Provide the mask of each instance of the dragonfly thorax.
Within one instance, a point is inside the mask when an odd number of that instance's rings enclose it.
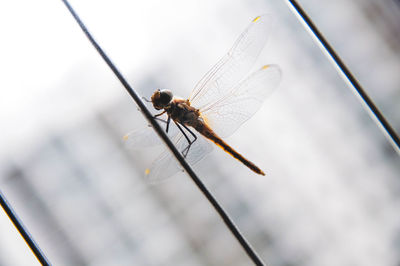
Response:
[[[159,89],[155,91],[151,97],[151,102],[152,102],[154,107],[156,110],[160,110],[163,109],[169,105],[173,98],[173,95],[171,91],[166,89],[161,90]]]

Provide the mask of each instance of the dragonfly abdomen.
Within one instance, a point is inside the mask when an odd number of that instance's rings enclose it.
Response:
[[[204,123],[197,123],[199,124],[195,126],[195,129],[205,137],[212,141],[218,146],[235,158],[241,162],[249,168],[256,173],[261,175],[265,175],[265,173],[253,163],[248,160],[231,147],[218,136],[209,126]]]

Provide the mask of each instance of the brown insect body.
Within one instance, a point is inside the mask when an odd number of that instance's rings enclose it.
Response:
[[[177,98],[173,98],[164,108],[168,115],[176,122],[188,126],[192,127],[203,136],[212,141],[218,146],[251,169],[253,171],[261,175],[266,175],[263,171],[254,164],[245,158],[231,147],[218,136],[204,121],[199,110],[191,106],[189,100],[186,100]]]

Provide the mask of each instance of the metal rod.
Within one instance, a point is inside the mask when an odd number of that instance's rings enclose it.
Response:
[[[1,191],[0,192],[0,202],[1,206],[8,216],[29,247],[42,265],[51,265],[50,263],[33,238],[23,224],[21,220],[20,220],[15,212]]]
[[[355,91],[356,95],[360,97],[362,102],[372,118],[376,121],[395,150],[400,154],[400,139],[396,132],[363,88],[333,48],[318,29],[304,10],[298,3],[296,0],[287,0],[289,6],[294,13],[309,31],[314,38],[323,47],[321,47],[327,54],[330,57],[340,73]]]
[[[166,144],[170,150],[193,181],[208,200],[218,213],[231,232],[239,242],[250,258],[256,265],[264,265],[264,263],[247,241],[233,222],[215,198],[198,177],[196,174],[185,160],[180,152],[179,152],[163,130],[156,121],[139,96],[133,88],[129,84],[117,68],[95,40],[70,4],[67,0],[62,0],[86,36],[97,51],[116,76],[139,107],[142,112],[153,128]]]

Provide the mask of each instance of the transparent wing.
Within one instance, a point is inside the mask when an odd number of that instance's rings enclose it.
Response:
[[[189,99],[189,100],[193,106],[199,109],[203,109],[222,98],[249,72],[266,43],[272,22],[272,17],[269,15],[261,15],[263,16],[256,17],[240,36],[226,55],[211,69],[205,75],[198,83],[195,87]]]
[[[182,170],[181,166],[176,159],[172,154],[169,149],[165,149],[153,162],[150,167],[146,171],[147,182],[153,184],[159,183],[166,180],[167,178],[171,177],[178,172]],[[186,161],[192,166],[197,163],[213,150],[213,145],[206,139],[198,135],[197,141],[193,143],[188,154],[187,153]],[[175,145],[179,151],[183,151],[187,147],[188,143],[185,137],[180,133],[174,138]]]
[[[161,182],[172,176],[181,170],[181,168],[179,164],[175,158],[168,149],[165,149],[153,162],[150,167],[145,170],[146,178],[146,182],[152,184],[156,184]]]
[[[213,130],[221,137],[227,137],[237,130],[240,126],[257,112],[262,105],[264,101],[279,85],[281,78],[281,71],[278,65],[267,65],[249,75],[247,78],[242,81],[227,94],[222,98],[205,108],[200,110],[203,117]]]
[[[145,172],[148,183],[158,183],[172,176],[181,170],[182,170],[178,162],[169,150],[166,147],[163,152],[155,159],[151,165]],[[131,149],[142,149],[162,144],[162,140],[157,135],[150,125],[148,126],[129,133],[123,137],[125,146]],[[198,136],[197,140],[192,145],[187,155],[186,160],[190,165],[195,165],[209,153],[213,150],[213,145],[208,140],[197,134]],[[168,134],[171,139],[179,151],[183,151],[187,147],[188,143],[186,139],[175,125],[170,125]]]
[[[123,137],[124,144],[127,148],[137,150],[155,146],[159,145],[163,142],[162,141],[155,131],[154,131],[150,125],[146,126],[148,127],[141,128],[133,131],[127,134]],[[168,135],[171,139],[172,138],[178,134],[178,130],[177,128],[170,125]],[[165,124],[161,124],[162,127],[165,127]]]
[[[127,148],[132,149],[143,149],[149,147],[156,146],[161,144],[161,140],[160,139],[151,127],[151,126],[143,128],[136,130],[135,130],[127,134],[123,137],[124,144]]]

